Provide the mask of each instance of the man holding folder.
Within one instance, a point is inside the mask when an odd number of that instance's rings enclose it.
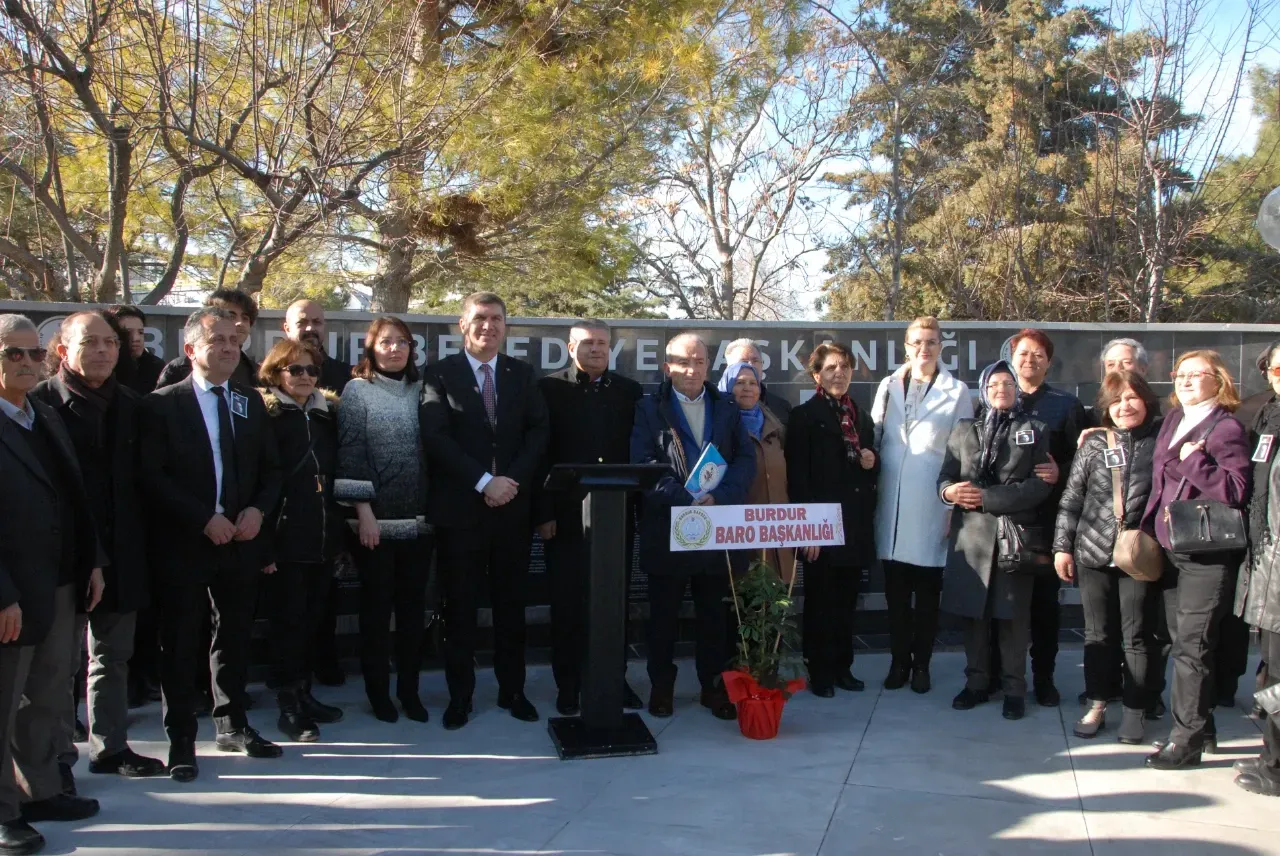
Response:
[[[702,687],[701,703],[720,719],[734,719],[737,712],[717,680],[727,661],[725,599],[729,592],[726,559],[720,552],[670,552],[671,508],[693,505],[742,504],[755,474],[755,453],[736,404],[707,383],[709,361],[707,345],[694,333],[680,333],[667,343],[664,371],[667,378],[656,392],[638,401],[631,441],[631,462],[637,464],[664,463],[673,470],[643,495],[639,527],[641,569],[648,575],[650,614],[647,669],[652,683],[649,712],[662,718],[673,714],[676,667],[673,662],[680,606],[687,588],[692,590],[696,620],[696,667]],[[725,469],[716,487],[696,498],[686,486],[704,456],[723,459]]]

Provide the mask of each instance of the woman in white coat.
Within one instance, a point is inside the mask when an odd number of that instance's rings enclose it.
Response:
[[[879,384],[872,411],[877,445],[881,455],[880,500],[876,510],[876,544],[884,575],[892,655],[891,669],[884,681],[885,689],[899,689],[909,682],[916,693],[930,691],[929,665],[937,628],[943,569],[947,559],[950,510],[939,498],[936,486],[952,427],[958,420],[973,417],[973,405],[969,388],[940,365],[941,331],[936,317],[926,316],[915,319],[905,333],[907,364]]]

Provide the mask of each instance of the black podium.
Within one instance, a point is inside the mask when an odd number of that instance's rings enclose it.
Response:
[[[625,583],[631,545],[627,543],[628,494],[650,487],[671,470],[663,464],[560,464],[553,467],[546,482],[547,489],[557,491],[584,488],[588,493],[583,502],[584,536],[588,551],[587,653],[582,678],[580,717],[558,717],[549,719],[549,730],[560,759],[603,758],[657,753],[657,743],[639,714],[622,712],[627,611]]]

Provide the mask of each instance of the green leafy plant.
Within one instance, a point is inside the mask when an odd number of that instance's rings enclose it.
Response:
[[[735,614],[739,621],[738,636],[733,667],[747,672],[760,686],[786,691],[787,679],[799,676],[802,671],[800,658],[794,650],[799,636],[794,603],[787,585],[770,565],[760,560],[753,560],[744,576],[734,581]]]

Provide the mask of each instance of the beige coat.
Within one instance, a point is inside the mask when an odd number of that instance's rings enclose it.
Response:
[[[789,502],[787,488],[785,450],[785,430],[781,423],[768,408],[762,405],[765,418],[760,439],[752,438],[756,454],[756,475],[748,491],[747,504],[784,504]],[[764,560],[777,571],[784,581],[790,582],[794,567],[794,549],[769,548],[764,551]]]

